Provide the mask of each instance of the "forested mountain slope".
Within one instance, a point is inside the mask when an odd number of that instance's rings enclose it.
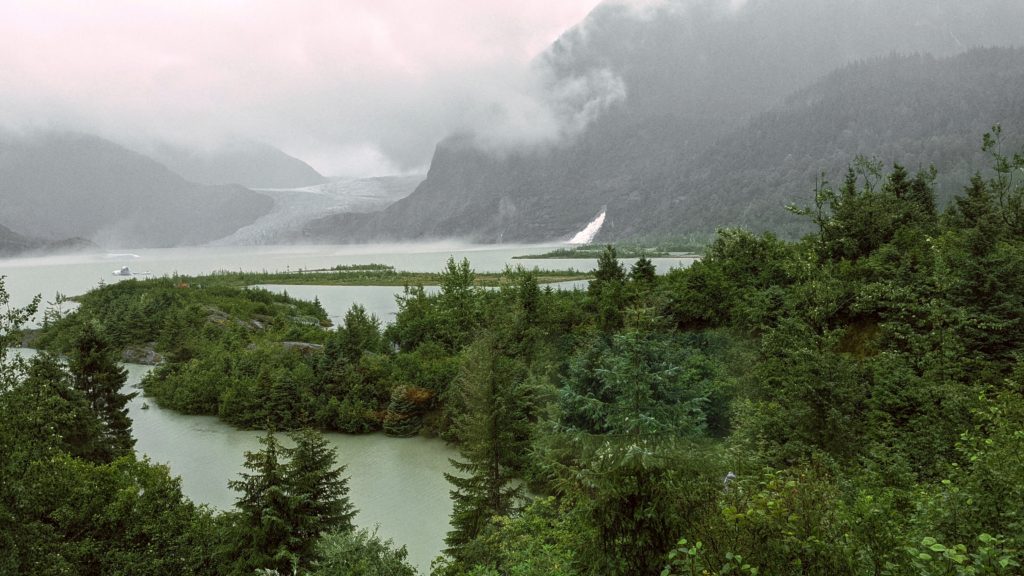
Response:
[[[548,79],[552,109],[560,110],[565,126],[557,140],[497,147],[472,134],[455,135],[438,145],[427,180],[411,195],[370,220],[352,219],[339,227],[338,238],[462,236],[485,241],[547,240],[568,237],[608,206],[607,238],[632,235],[642,226],[630,214],[661,209],[666,198],[676,197],[700,159],[718,140],[745,126],[751,118],[783,103],[784,97],[848,63],[893,53],[949,56],[973,46],[1021,44],[1024,31],[1010,23],[1024,20],[1024,4],[992,0],[968,5],[948,0],[890,3],[879,0],[810,2],[800,0],[751,1],[731,12],[717,2],[663,2],[642,9],[614,4],[603,4],[540,57],[535,65]],[[695,213],[704,206],[693,197],[686,208]],[[701,218],[705,228],[731,223]],[[718,183],[700,194],[721,193]],[[807,188],[802,173],[792,184]],[[674,232],[687,232],[682,222]]]
[[[228,235],[269,211],[273,205],[271,199],[239,186],[202,186],[187,181],[155,161],[98,137],[69,133],[46,133],[28,136],[0,135],[0,223],[23,235],[47,238],[82,237],[102,245],[125,245],[147,247],[198,244]]]
[[[1012,148],[1024,135],[1024,51],[1017,49],[981,49],[945,59],[922,56],[891,56],[853,64],[790,96],[784,103],[724,137],[666,181],[657,184],[663,191],[640,202],[617,201],[609,209],[614,226],[609,235],[669,234],[682,231],[714,232],[717,227],[736,226],[794,234],[804,230],[784,206],[812,204],[816,178],[823,174],[838,181],[858,155],[869,155],[887,163],[900,163],[913,171],[934,165],[938,170],[937,199],[941,207],[957,194],[976,168],[983,165],[980,136],[997,123],[1003,126]]]

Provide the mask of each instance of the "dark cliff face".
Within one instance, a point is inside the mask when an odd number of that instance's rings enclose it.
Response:
[[[43,238],[81,237],[99,244],[156,247],[197,244],[225,236],[268,212],[273,205],[270,199],[239,186],[202,186],[188,182],[155,161],[97,137],[67,133],[48,133],[25,137],[7,136],[0,139],[0,223],[24,235]]]
[[[1006,21],[1024,19],[1024,4],[1002,0],[985,0],[969,6],[950,0],[914,0],[896,5],[882,0],[845,1],[752,0],[735,13],[722,8],[723,2],[668,2],[642,12],[619,5],[602,5],[539,58],[536,65],[550,76],[552,83],[600,72],[621,80],[625,94],[584,127],[555,142],[498,149],[475,145],[472,135],[452,138],[438,145],[428,177],[413,194],[379,215],[346,227],[357,236],[402,238],[456,237],[493,242],[561,240],[580,230],[606,205],[609,214],[601,236],[606,239],[650,233],[677,233],[754,221],[761,208],[749,204],[756,191],[744,183],[740,194],[733,183],[701,181],[698,188],[688,192],[688,179],[699,173],[720,141],[738,133],[761,114],[783,105],[786,96],[852,61],[898,53],[954,54],[971,45],[1023,43],[1024,31]],[[734,209],[702,214],[703,210],[726,201],[739,204]],[[814,184],[793,180],[801,191]]]

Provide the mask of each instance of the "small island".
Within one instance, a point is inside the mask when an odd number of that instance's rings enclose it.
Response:
[[[441,286],[443,273],[399,271],[388,265],[372,264],[339,265],[332,268],[290,270],[285,272],[218,271],[208,275],[183,278],[179,280],[194,284],[240,287],[269,284],[287,285],[350,286]],[[546,284],[593,279],[593,273],[573,270],[545,270],[535,269],[531,271],[539,284]],[[476,271],[473,284],[482,287],[500,287],[507,274]]]

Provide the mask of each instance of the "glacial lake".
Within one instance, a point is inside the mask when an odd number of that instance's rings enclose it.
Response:
[[[407,548],[410,562],[423,574],[428,574],[430,563],[443,549],[451,512],[450,487],[442,474],[453,470],[448,459],[459,455],[441,440],[418,437],[398,439],[379,434],[355,435],[328,433],[324,436],[336,450],[339,465],[346,465],[345,475],[349,478],[349,498],[358,510],[355,522],[361,528],[377,528],[379,535]],[[126,363],[129,376],[125,390],[139,393],[128,405],[138,456],[169,467],[171,474],[181,478],[183,494],[193,501],[226,511],[232,507],[238,495],[226,483],[243,471],[244,453],[261,449],[258,439],[263,432],[236,429],[210,416],[189,416],[162,409],[153,401],[144,397],[136,387],[151,367]],[[26,358],[35,353],[31,350],[15,349]],[[281,441],[289,443],[284,433]]]
[[[344,265],[377,263],[394,266],[395,270],[417,272],[441,272],[449,257],[468,259],[473,269],[480,272],[499,272],[510,266],[521,265],[526,268],[592,270],[596,265],[596,259],[513,259],[513,256],[543,253],[564,245],[478,245],[451,243],[427,243],[421,244],[357,245],[195,247],[162,249],[120,249],[98,252],[0,259],[0,276],[6,276],[5,283],[13,306],[24,306],[36,295],[41,295],[43,308],[58,292],[70,296],[82,294],[101,284],[121,281],[126,278],[112,274],[126,265],[133,273],[159,276],[207,274],[216,271],[282,271],[323,268]],[[390,322],[397,307],[393,297],[402,292],[402,287],[386,286],[282,286],[273,288],[303,298],[319,297],[332,320],[336,323],[353,303],[359,303],[384,322]],[[666,273],[670,268],[690,266],[694,257],[652,258],[659,273]],[[623,264],[630,266],[635,260],[622,259]]]
[[[0,270],[13,305],[24,306],[36,293],[51,301],[57,291],[67,295],[81,294],[101,284],[124,280],[111,273],[123,266],[155,276],[208,273],[219,270],[278,271],[331,267],[337,265],[377,263],[392,265],[398,270],[432,272],[442,270],[448,258],[468,258],[473,269],[482,272],[498,272],[509,266],[588,270],[595,268],[595,259],[540,260],[512,259],[517,255],[541,253],[560,246],[485,246],[437,243],[409,245],[200,247],[167,249],[113,250],[106,252],[0,259]],[[442,550],[451,510],[449,487],[442,474],[451,470],[448,459],[458,454],[440,440],[423,438],[395,439],[379,434],[360,436],[327,434],[350,478],[350,498],[359,511],[356,521],[361,528],[379,526],[379,534],[407,547],[410,561],[426,575],[430,563]],[[226,485],[241,471],[245,452],[258,449],[260,432],[237,430],[212,417],[188,416],[161,409],[139,395],[129,404],[138,455],[169,466],[172,475],[181,477],[183,491],[191,500],[227,510],[236,496]],[[318,298],[336,325],[353,303],[359,303],[386,323],[393,320],[397,305],[394,298],[403,288],[390,286],[265,286],[304,299]],[[691,264],[694,258],[653,259],[660,273]],[[137,384],[148,369],[145,365],[128,365],[130,386]],[[563,283],[560,288],[584,287],[585,283]]]

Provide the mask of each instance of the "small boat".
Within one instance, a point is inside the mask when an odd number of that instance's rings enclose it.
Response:
[[[128,266],[123,266],[122,268],[113,271],[112,274],[115,276],[127,277],[140,276],[149,276],[152,274],[149,272],[132,272]]]

